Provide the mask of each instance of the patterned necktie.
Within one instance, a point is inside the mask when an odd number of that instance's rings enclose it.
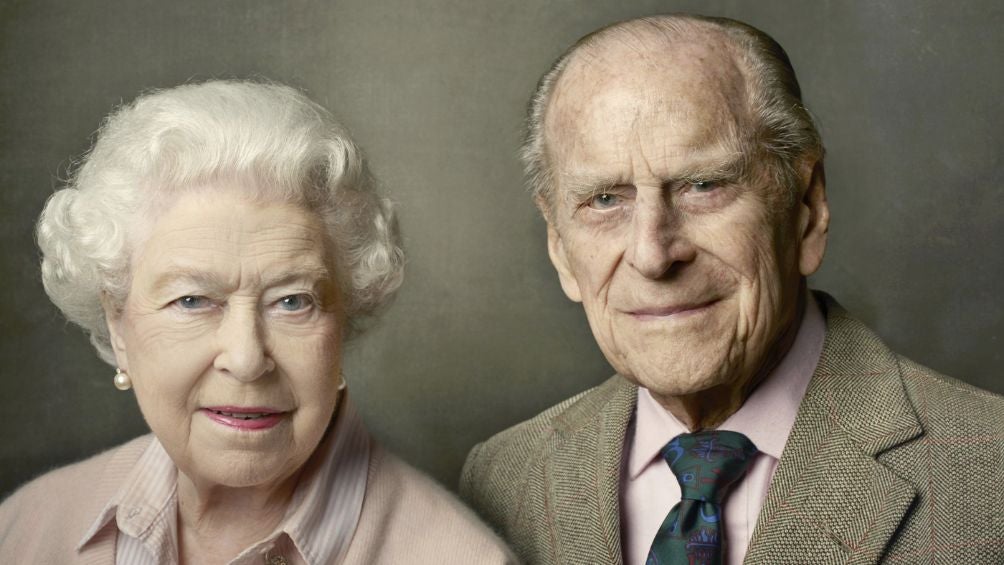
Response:
[[[758,450],[747,437],[739,433],[727,431],[706,431],[679,435],[662,448],[661,454],[676,476],[681,488],[681,501],[671,509],[655,537],[646,561],[646,565],[721,565],[724,561],[723,545],[722,502],[733,484],[745,473]]]

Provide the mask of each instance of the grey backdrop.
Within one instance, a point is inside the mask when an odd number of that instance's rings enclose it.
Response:
[[[410,260],[401,296],[378,327],[351,347],[345,373],[370,428],[395,450],[452,487],[471,444],[605,378],[611,372],[593,343],[580,308],[564,299],[546,257],[543,224],[524,192],[516,154],[525,100],[549,62],[579,36],[603,24],[636,15],[682,10],[741,18],[771,33],[788,49],[828,146],[827,170],[833,219],[828,256],[813,285],[828,290],[904,354],[948,374],[998,392],[1004,391],[1001,373],[1002,198],[1004,5],[997,0],[967,2],[637,1],[514,2],[455,0],[372,2],[145,0],[115,1],[3,0],[0,4],[0,278],[0,497],[43,470],[80,458],[144,432],[145,426],[131,395],[112,388],[113,370],[99,362],[81,332],[65,323],[41,290],[32,222],[74,157],[84,151],[104,114],[144,89],[213,77],[262,76],[300,86],[342,118],[361,144],[390,195],[398,201]]]

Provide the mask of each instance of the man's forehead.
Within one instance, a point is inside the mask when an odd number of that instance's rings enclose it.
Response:
[[[676,39],[630,37],[634,39],[610,38],[593,45],[584,46],[572,56],[554,88],[547,112],[548,121],[560,122],[571,117],[578,124],[584,112],[597,111],[603,112],[632,103],[659,111],[698,113],[705,108],[722,105],[737,109],[746,107],[745,75],[731,48],[722,34],[716,32],[697,36],[692,34]]]
[[[554,89],[545,116],[545,136],[591,128],[594,121],[604,122],[615,119],[622,127],[632,121],[648,119],[654,114],[691,118],[698,117],[713,123],[728,115],[745,121],[748,111],[745,76],[733,54],[721,41],[705,37],[697,41],[673,40],[634,42],[609,40],[598,46],[584,47],[572,57]]]
[[[731,149],[738,140],[726,138],[740,136],[750,121],[744,76],[730,53],[719,45],[705,41],[694,42],[664,42],[651,46],[617,43],[602,52],[588,52],[572,61],[554,90],[545,119],[544,129],[549,151],[556,157],[573,152],[586,162],[596,157],[609,157],[612,152],[628,152],[632,146],[655,148],[667,158],[674,158],[728,142]]]

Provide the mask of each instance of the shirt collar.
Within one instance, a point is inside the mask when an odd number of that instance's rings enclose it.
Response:
[[[347,396],[343,395],[333,428],[317,449],[320,459],[310,461],[295,490],[285,517],[273,534],[249,548],[236,558],[235,562],[247,561],[249,556],[263,554],[285,535],[309,565],[338,562],[346,553],[361,513],[369,466],[370,440],[361,420]],[[78,551],[114,519],[119,532],[140,540],[154,556],[176,556],[177,469],[159,441],[154,437],[115,494],[102,509],[77,546]]]
[[[80,549],[113,519],[120,532],[140,540],[154,555],[176,556],[176,520],[173,512],[168,514],[176,508],[177,469],[159,441],[155,437],[143,452],[112,498],[108,501],[78,544],[76,549]]]
[[[800,404],[820,356],[825,335],[825,319],[810,292],[807,298],[805,311],[793,344],[780,362],[737,411],[717,428],[739,432],[747,436],[760,452],[779,460],[792,427]],[[674,437],[690,430],[655,400],[647,389],[639,387],[634,432],[631,442],[627,471],[630,479],[636,478],[650,464],[658,458],[660,450]]]
[[[369,466],[370,439],[356,410],[346,396],[335,423],[335,433],[327,441],[326,455],[318,470],[301,480],[290,504],[290,508],[280,530],[289,536],[308,564],[317,565],[340,561],[347,551],[361,513]]]

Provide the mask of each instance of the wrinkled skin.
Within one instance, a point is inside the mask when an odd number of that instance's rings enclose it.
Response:
[[[184,192],[155,219],[132,256],[132,280],[128,296],[122,309],[105,306],[118,366],[130,376],[138,403],[147,422],[179,470],[179,544],[182,557],[205,559],[215,555],[225,562],[244,547],[268,534],[283,516],[299,472],[319,444],[332,417],[339,396],[342,329],[341,301],[326,233],[318,216],[289,204],[251,202],[234,190],[216,187],[200,193]],[[282,413],[278,425],[262,430],[235,429],[212,419],[206,407],[264,407]]]
[[[819,267],[825,248],[828,217],[821,164],[810,158],[803,162],[795,199],[787,198],[786,188],[775,185],[745,134],[751,126],[742,67],[713,35],[702,40],[671,42],[658,40],[622,45],[612,42],[576,53],[556,87],[544,122],[544,134],[557,188],[551,202],[539,202],[547,215],[549,252],[567,297],[583,304],[595,338],[609,362],[622,376],[650,390],[656,399],[690,429],[713,427],[733,413],[789,346],[797,327],[805,278]],[[742,168],[744,154],[752,165]]]

